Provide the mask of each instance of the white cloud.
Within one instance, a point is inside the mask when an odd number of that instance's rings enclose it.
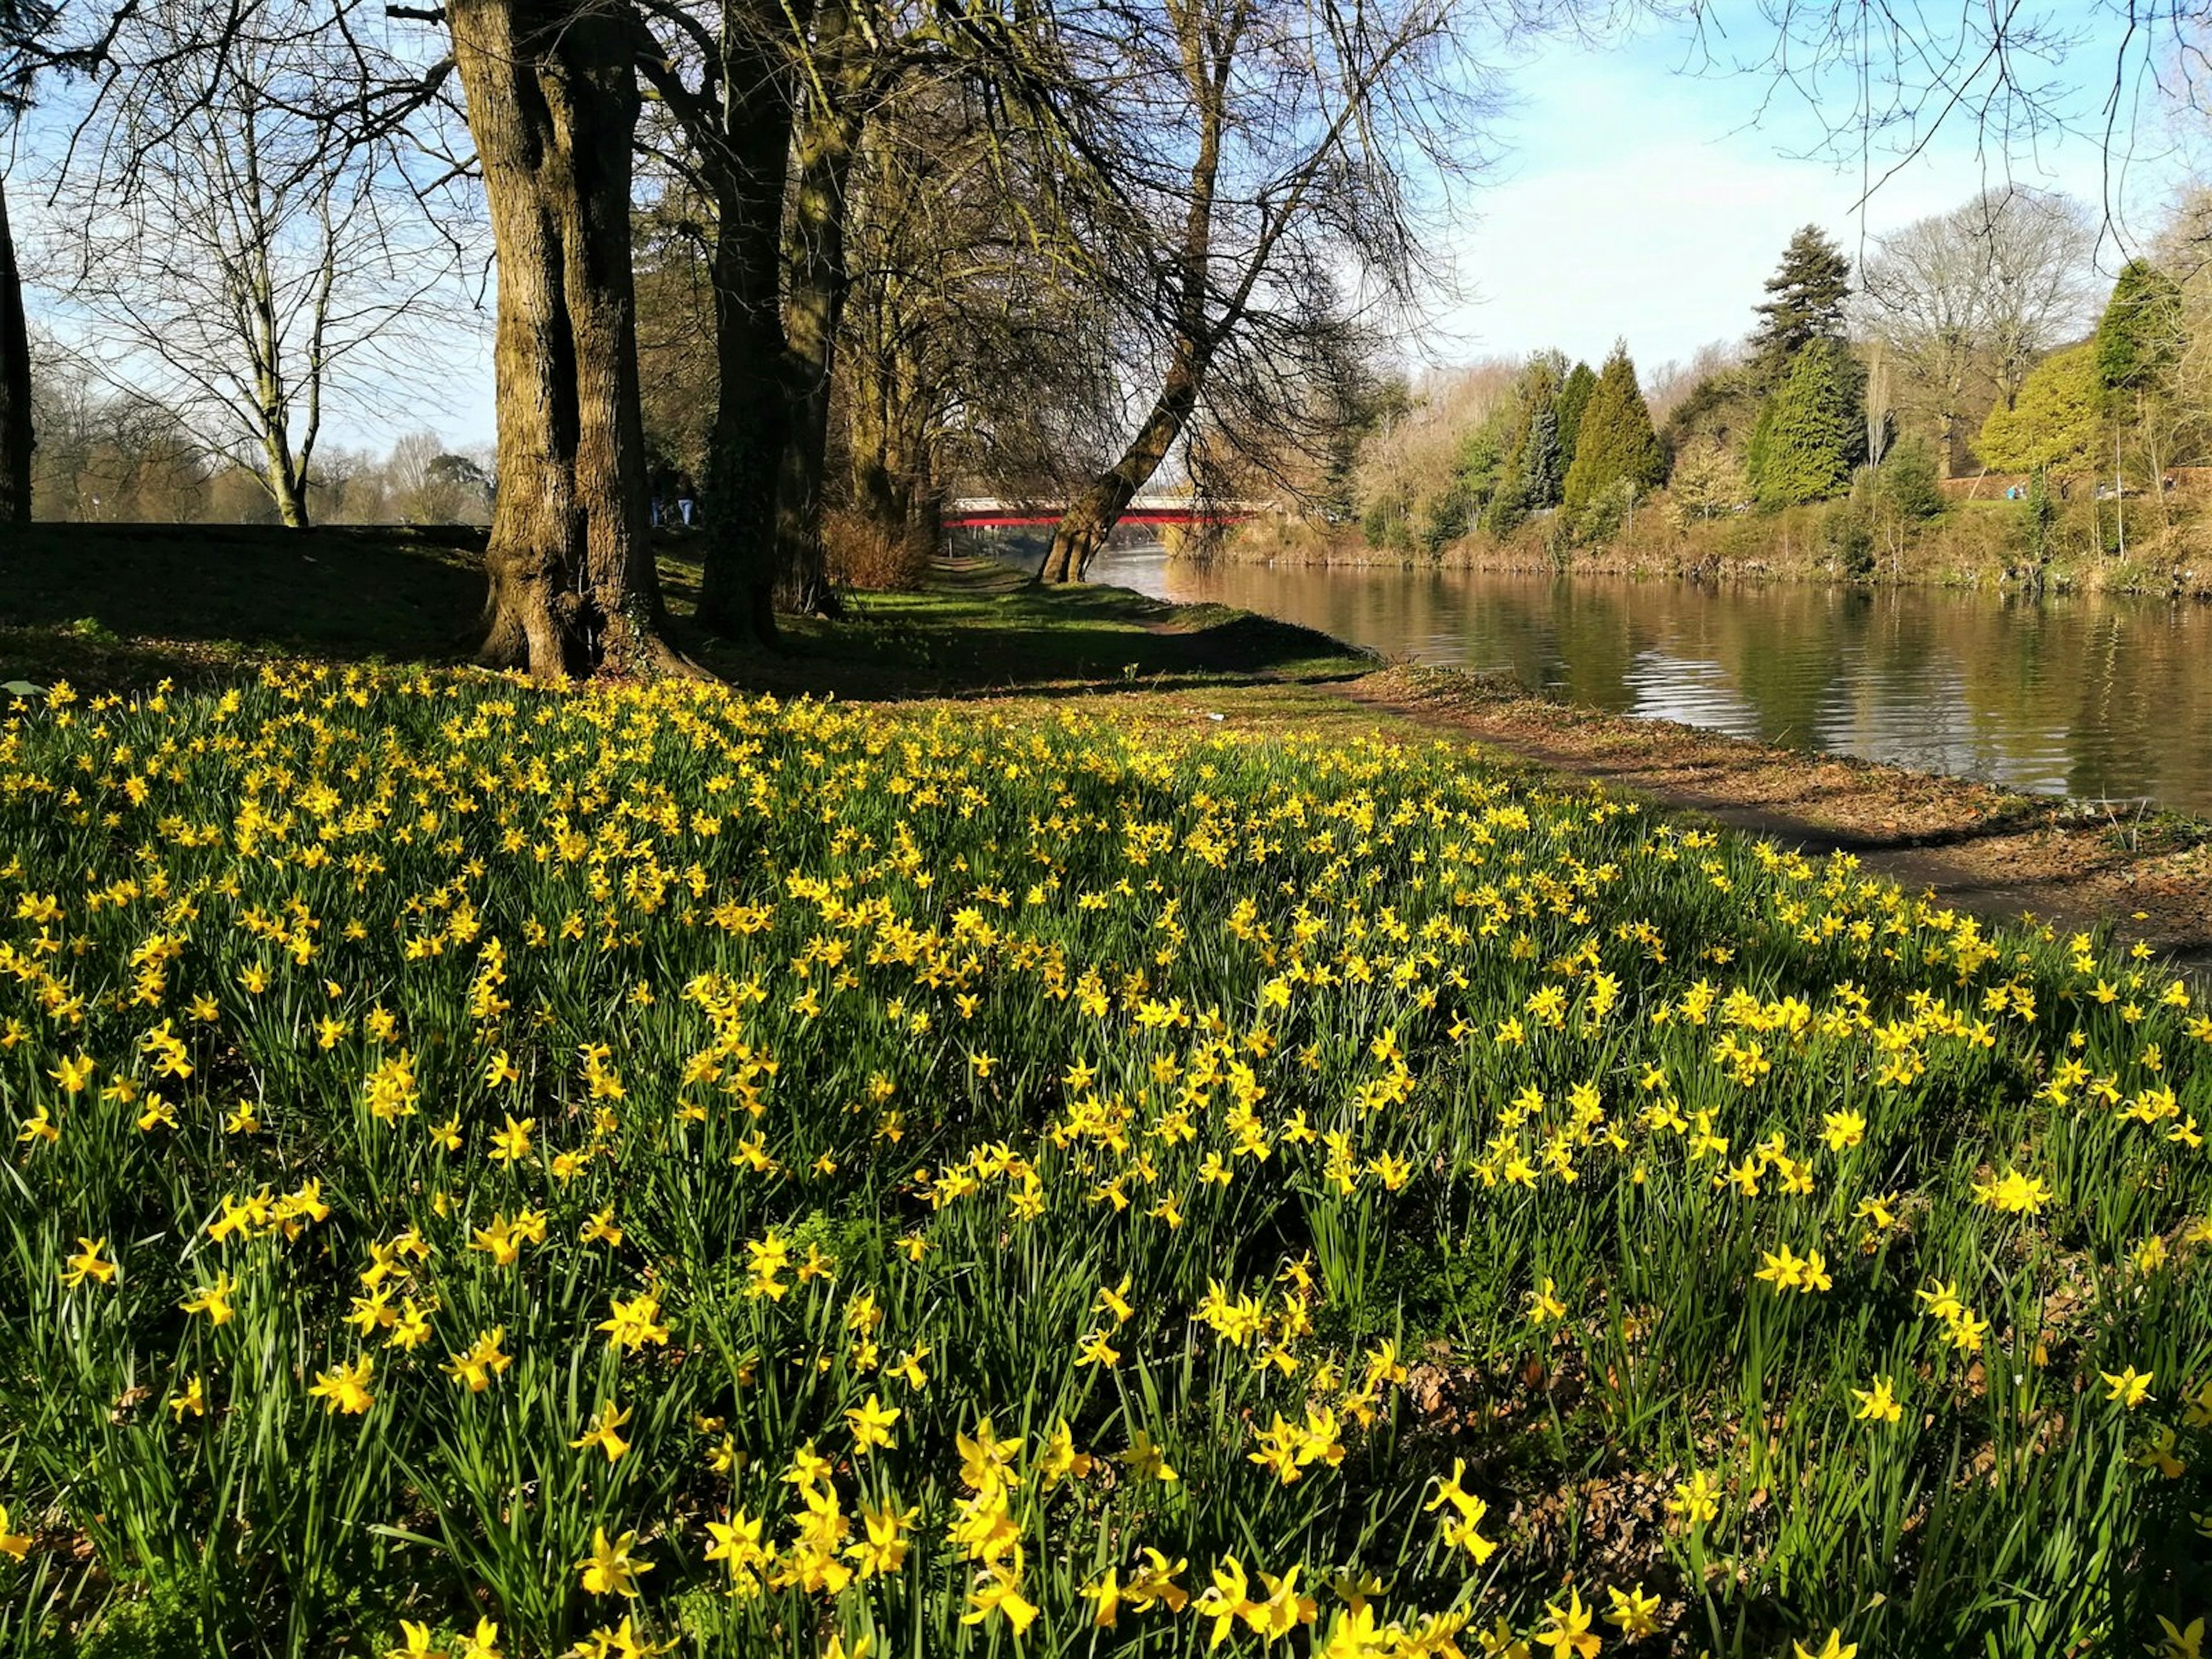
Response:
[[[1910,220],[1950,207],[2005,178],[2100,200],[2105,185],[2101,150],[2084,140],[2059,137],[2014,162],[1978,154],[1970,132],[1948,133],[1875,190],[1863,206],[1861,163],[1803,158],[1822,135],[1805,112],[1759,106],[1765,85],[1753,76],[1686,76],[1674,72],[1680,52],[1648,40],[1609,52],[1559,52],[1533,60],[1517,78],[1521,101],[1504,127],[1512,150],[1496,182],[1470,196],[1471,218],[1455,244],[1457,276],[1466,299],[1443,315],[1416,355],[1437,362],[1553,346],[1595,362],[1622,336],[1642,366],[1685,357],[1707,341],[1741,337],[1790,234],[1807,222],[1820,224],[1852,254]],[[2165,179],[2157,167],[2139,167],[2130,179],[2131,196],[2153,199]],[[1886,162],[1877,155],[1869,161],[1876,179]]]

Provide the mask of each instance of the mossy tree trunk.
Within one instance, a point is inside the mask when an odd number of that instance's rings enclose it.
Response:
[[[776,495],[777,596],[784,608],[802,613],[823,612],[834,604],[824,562],[822,532],[836,340],[849,283],[845,246],[848,191],[862,129],[861,100],[868,74],[868,40],[856,26],[849,0],[820,0],[814,11],[814,38],[808,100],[798,119],[792,238],[784,313],[787,430]]]

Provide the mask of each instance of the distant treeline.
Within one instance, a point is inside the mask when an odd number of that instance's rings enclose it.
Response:
[[[32,470],[33,510],[40,519],[82,522],[278,523],[282,517],[264,472],[203,445],[175,412],[147,396],[103,391],[58,355],[41,362],[33,387],[38,439]],[[450,450],[434,433],[420,431],[401,436],[385,453],[320,445],[305,474],[305,491],[315,522],[338,524],[488,523],[493,491],[489,449]]]
[[[2192,195],[2177,204],[2157,248],[2107,280],[2097,274],[2093,216],[2067,198],[2019,190],[1985,194],[1883,239],[1861,270],[1816,226],[1801,228],[1785,248],[1748,336],[1640,379],[1622,343],[1599,372],[1552,350],[1375,388],[1341,477],[1319,493],[1329,517],[1376,549],[1429,556],[1468,537],[1540,538],[1553,552],[1608,544],[1645,504],[1679,526],[1742,512],[1843,500],[1836,532],[1844,564],[1861,563],[1877,526],[1929,519],[1944,508],[1942,481],[1987,470],[2022,476],[2034,534],[2049,526],[2051,499],[2094,476],[2110,489],[2152,497],[2161,525],[2173,468],[2204,458],[2212,412],[2212,284],[2200,267],[2206,204]]]

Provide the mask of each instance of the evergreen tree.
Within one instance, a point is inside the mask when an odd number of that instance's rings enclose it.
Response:
[[[1514,443],[1517,423],[1516,415],[1510,406],[1501,406],[1463,437],[1455,471],[1454,484],[1465,495],[1473,513],[1478,515],[1485,512],[1499,489]]]
[[[2116,398],[2155,391],[2179,354],[2182,331],[2180,293],[2172,279],[2145,260],[2134,259],[2121,272],[2094,337],[2095,373],[2105,391]]]
[[[1764,506],[1782,506],[1832,497],[1845,491],[1865,447],[1861,374],[1841,345],[1833,340],[1817,337],[1792,357],[1778,386],[1766,402],[1752,440],[1749,461],[1756,498]]]
[[[1541,395],[1532,405],[1522,461],[1520,484],[1524,502],[1531,512],[1556,506],[1559,503],[1563,471],[1559,415],[1555,397]]]
[[[1850,261],[1818,226],[1807,224],[1794,234],[1774,274],[1764,284],[1770,299],[1754,308],[1760,318],[1751,339],[1753,367],[1766,386],[1778,385],[1799,353],[1816,340],[1841,341],[1844,336],[1844,305],[1850,293]]]
[[[1664,456],[1624,343],[1618,343],[1607,358],[1581,417],[1573,463],[1564,483],[1563,502],[1570,515],[1578,515],[1592,502],[1626,483],[1639,492],[1656,487],[1665,477]]]
[[[1678,455],[1668,482],[1672,500],[1685,520],[1702,521],[1733,510],[1748,501],[1752,494],[1742,467],[1726,446],[1710,438],[1698,438]]]
[[[1570,470],[1577,450],[1581,423],[1598,382],[1596,374],[1585,362],[1577,361],[1562,385],[1558,404],[1559,442],[1564,470]]]
[[[1535,512],[1559,503],[1562,471],[1558,404],[1559,387],[1556,368],[1548,356],[1540,356],[1532,362],[1517,390],[1517,414],[1513,440],[1499,473],[1499,483],[1484,519],[1492,534],[1504,537]]]
[[[1922,520],[1937,516],[1945,507],[1934,449],[1926,441],[1914,437],[1892,446],[1874,471],[1880,495],[1895,512],[1908,520]]]

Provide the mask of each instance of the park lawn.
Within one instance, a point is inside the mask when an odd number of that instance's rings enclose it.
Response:
[[[9,544],[0,596],[0,682],[66,680],[85,690],[228,683],[271,660],[464,665],[481,637],[483,532],[462,526],[287,529],[269,526],[45,525]],[[781,651],[768,654],[705,635],[692,625],[698,577],[696,539],[672,534],[659,541],[660,572],[677,642],[708,669],[750,690],[871,699],[1066,692],[1105,687],[1171,691],[1206,685],[1320,684],[1365,672],[1375,662],[1319,634],[1218,606],[1168,606],[1116,587],[1035,588],[1009,568],[982,561],[945,561],[922,592],[852,595],[840,620],[786,619]]]
[[[1179,617],[1106,595],[994,595],[978,571],[968,590],[880,604],[863,669],[937,686],[929,703],[784,701],[708,684],[550,690],[460,670],[273,663],[222,687],[38,699],[0,736],[0,1648],[40,1653],[853,1654],[2057,1654],[2157,1650],[2204,1613],[2212,1437],[2212,1021],[2198,993],[2106,938],[1991,929],[1854,867],[1660,821],[1627,799],[1512,770],[1425,735],[1302,729],[1344,664],[1280,637],[1235,682],[1169,657]],[[1091,634],[1006,700],[997,616],[1042,634],[1066,601]],[[1151,649],[1160,690],[1060,691]]]

